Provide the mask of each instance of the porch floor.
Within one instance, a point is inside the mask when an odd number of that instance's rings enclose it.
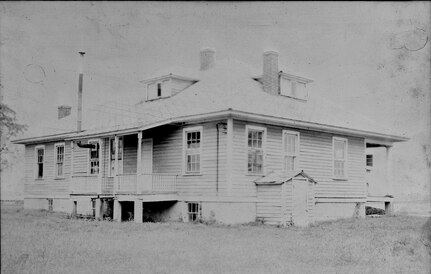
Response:
[[[114,195],[120,202],[125,201],[132,201],[139,200],[145,202],[149,202],[170,201],[179,201],[180,199],[179,195],[175,192],[168,193],[164,192],[165,193],[153,193],[133,194],[118,194]]]

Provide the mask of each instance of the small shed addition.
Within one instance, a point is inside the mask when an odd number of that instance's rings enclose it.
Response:
[[[289,172],[272,172],[265,176],[256,180],[257,190],[257,206],[256,211],[257,217],[268,224],[279,225],[283,225],[292,224],[298,226],[306,226],[313,221],[313,211],[315,203],[314,186],[315,180],[302,171],[293,171]]]

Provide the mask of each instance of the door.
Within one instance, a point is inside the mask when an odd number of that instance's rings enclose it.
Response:
[[[153,141],[152,137],[147,139],[142,139],[142,172],[145,174],[151,174],[153,171]]]
[[[307,180],[293,179],[292,183],[293,191],[293,202],[292,207],[293,205],[292,214],[293,224],[297,226],[308,226],[309,222],[307,203],[307,198],[308,182]]]

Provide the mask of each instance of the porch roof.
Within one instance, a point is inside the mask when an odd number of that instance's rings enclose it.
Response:
[[[300,176],[309,180],[312,182],[317,183],[313,178],[308,175],[302,170],[294,170],[296,171],[282,172],[271,172],[265,176],[262,177],[254,181],[256,185],[277,185],[282,184],[296,177]]]

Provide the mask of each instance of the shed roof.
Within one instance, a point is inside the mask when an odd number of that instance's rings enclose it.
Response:
[[[294,170],[296,171],[282,172],[277,172],[275,171],[271,172],[264,176],[254,181],[256,185],[277,185],[282,184],[296,177],[300,176],[309,180],[315,183],[317,183],[313,178],[308,175],[302,170]]]

